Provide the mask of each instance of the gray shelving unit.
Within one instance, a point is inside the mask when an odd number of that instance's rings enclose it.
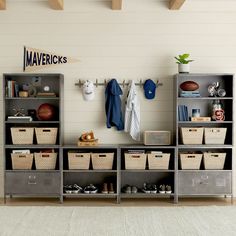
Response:
[[[19,73],[15,74],[3,74],[3,110],[4,130],[3,134],[4,146],[4,196],[5,202],[7,196],[13,197],[14,196],[21,196],[36,197],[41,196],[61,198],[61,183],[60,154],[60,150],[63,140],[63,83],[64,78],[62,74],[34,74]],[[58,156],[55,170],[36,170],[34,163],[32,170],[12,170],[11,154],[12,150],[20,150],[24,149],[28,149],[32,152],[38,151],[44,149],[53,149],[58,152]],[[35,138],[33,145],[14,145],[12,142],[10,128],[13,127],[58,127],[58,135],[56,145],[37,145]],[[56,97],[9,97],[6,92],[7,81],[11,80],[16,81],[21,90],[22,85],[31,83],[33,77],[41,77],[41,86],[37,87],[37,90],[42,91],[43,86],[47,85],[56,93]],[[15,122],[6,120],[8,116],[14,115],[13,108],[24,108],[27,115],[27,109],[33,109],[37,110],[39,106],[44,103],[48,103],[54,105],[57,109],[57,114],[54,121],[43,121],[35,120],[31,122],[17,121]]]
[[[234,127],[233,106],[234,90],[233,92],[234,74],[178,74],[173,78],[175,79],[176,115],[176,145],[178,157],[181,152],[204,151],[223,151],[227,153],[224,168],[223,170],[205,170],[202,164],[200,170],[181,170],[180,168],[179,157],[178,160],[178,168],[176,169],[177,183],[176,193],[178,202],[178,197],[191,196],[230,196],[233,200],[233,146],[234,142],[233,133]],[[180,127],[226,127],[227,131],[225,144],[221,145],[184,145],[181,140],[180,133]],[[178,114],[178,105],[187,105],[190,118],[191,114],[192,108],[200,108],[201,112],[201,116],[211,116],[211,112],[210,108],[211,104],[215,100],[220,100],[224,106],[225,112],[225,121],[215,122],[217,121],[203,122],[179,121]],[[185,81],[194,81],[198,83],[201,97],[197,98],[186,98],[180,97],[180,84]],[[220,82],[221,86],[226,90],[226,97],[209,97],[207,87],[214,82]]]

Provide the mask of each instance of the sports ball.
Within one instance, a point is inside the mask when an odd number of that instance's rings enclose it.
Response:
[[[198,89],[199,87],[199,86],[196,82],[192,81],[186,81],[180,84],[180,88],[185,91],[194,91]]]
[[[54,119],[56,114],[56,110],[54,106],[50,104],[46,103],[42,104],[41,104],[38,109],[37,112],[38,119],[44,121],[49,121]]]

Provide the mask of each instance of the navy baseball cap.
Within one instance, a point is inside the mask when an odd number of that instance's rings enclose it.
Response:
[[[144,90],[145,97],[148,99],[153,99],[155,96],[156,89],[156,85],[151,79],[147,79],[144,84],[143,86]]]

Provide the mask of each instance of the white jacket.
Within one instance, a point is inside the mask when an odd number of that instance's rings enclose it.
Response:
[[[125,131],[130,133],[131,136],[134,140],[139,141],[140,141],[140,104],[138,98],[137,92],[135,86],[135,82],[132,80],[130,85],[127,99],[126,103],[125,114]]]

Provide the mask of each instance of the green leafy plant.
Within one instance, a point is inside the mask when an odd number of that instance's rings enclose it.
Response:
[[[183,55],[179,55],[179,57],[173,57],[178,61],[175,63],[180,64],[189,64],[187,63],[194,61],[192,60],[186,60],[189,58],[190,54],[181,54]]]

